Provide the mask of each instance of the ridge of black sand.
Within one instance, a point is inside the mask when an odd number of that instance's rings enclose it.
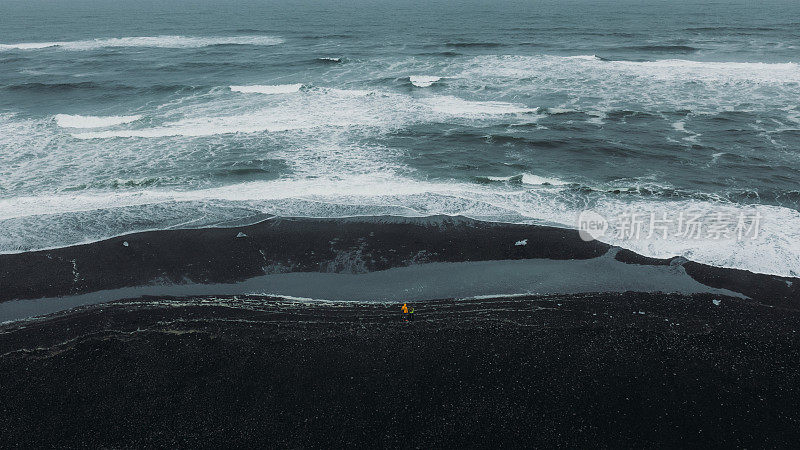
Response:
[[[705,294],[681,295],[626,293],[427,302],[416,304],[417,317],[412,323],[401,323],[396,304],[312,302],[304,303],[256,297],[222,298],[146,298],[80,308],[39,319],[0,326],[0,434],[6,444],[28,446],[149,447],[408,447],[412,448],[530,446],[593,448],[702,446],[760,448],[793,447],[800,439],[800,333],[800,312],[773,308],[744,300]]]
[[[761,274],[757,274],[746,270],[716,267],[687,260],[681,257],[677,257],[666,259],[648,258],[625,249],[620,249],[614,257],[619,261],[631,264],[654,265],[681,265],[689,276],[701,283],[710,287],[726,289],[743,294],[755,300],[768,304],[796,309],[800,309],[800,279]]]
[[[268,273],[302,272],[362,273],[428,262],[453,262],[537,258],[562,259],[587,259],[603,255],[610,247],[604,243],[582,241],[576,231],[557,228],[482,222],[459,217],[436,216],[427,218],[363,217],[348,219],[273,218],[244,227],[167,230],[137,233],[92,243],[50,250],[0,255],[0,301],[59,296],[154,283],[229,283]],[[514,244],[528,238],[527,245]]]
[[[384,216],[337,219],[275,218],[244,227],[171,230],[137,233],[88,244],[50,250],[0,255],[0,301],[73,295],[118,288],[157,284],[212,283],[234,283],[265,274],[301,272],[364,273],[428,262],[454,262],[543,258],[552,259],[591,259],[605,254],[612,247],[599,241],[583,242],[575,230],[541,226],[484,222],[460,217],[438,216],[423,218],[405,218]],[[677,258],[660,260],[621,250],[616,257],[619,261],[635,264],[680,264],[692,278],[708,286],[741,293],[757,301],[778,306],[800,309],[800,279],[758,274],[741,270],[718,268]]]

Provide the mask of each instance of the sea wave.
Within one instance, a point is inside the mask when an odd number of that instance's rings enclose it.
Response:
[[[230,86],[227,92],[268,95],[226,96],[214,90],[204,95],[204,102],[177,103],[175,109],[161,108],[153,113],[156,120],[166,114],[158,126],[146,128],[135,127],[73,133],[73,137],[79,139],[140,138],[161,138],[177,136],[194,137],[241,133],[278,132],[316,128],[335,129],[354,127],[370,128],[379,133],[395,130],[408,124],[441,121],[484,121],[500,116],[508,117],[509,124],[534,121],[541,117],[537,108],[515,103],[492,101],[468,100],[453,96],[432,96],[419,99],[409,95],[386,91],[314,87],[302,88],[301,84],[270,86]],[[268,94],[297,94],[285,96],[276,96]]]
[[[752,105],[760,110],[784,110],[795,105],[789,99],[796,98],[800,90],[800,65],[796,62],[771,63],[767,62],[733,62],[699,61],[680,59],[662,59],[650,61],[628,61],[603,59],[594,55],[557,56],[553,55],[483,55],[464,60],[459,60],[436,68],[448,73],[448,88],[471,92],[502,92],[505,98],[535,98],[547,92],[571,93],[573,99],[554,107],[587,111],[608,109],[611,105],[656,114],[665,109],[689,111],[702,114],[741,109],[743,105]],[[686,96],[674,96],[675,91],[691,92]]]
[[[8,85],[0,87],[0,89],[15,91],[20,91],[34,93],[53,93],[71,91],[96,91],[105,95],[129,95],[133,92],[144,94],[169,92],[170,93],[188,92],[211,89],[213,86],[190,85],[178,84],[154,84],[142,86],[138,86],[123,84],[116,82],[60,82],[50,83],[32,82]]]
[[[517,187],[414,180],[390,174],[364,174],[343,177],[257,181],[191,191],[148,190],[49,195],[0,199],[0,224],[6,231],[0,238],[0,251],[7,253],[97,240],[131,232],[180,226],[199,227],[273,214],[287,216],[326,217],[330,218],[369,215],[427,216],[439,214],[464,216],[482,220],[546,224],[574,228],[581,211],[588,208],[610,218],[633,213],[659,217],[685,211],[701,211],[729,215],[748,214],[761,216],[758,237],[739,240],[692,239],[675,236],[668,239],[625,239],[608,234],[600,239],[650,257],[665,258],[679,255],[703,263],[783,276],[800,276],[800,212],[789,208],[766,205],[742,205],[719,201],[632,199],[604,196],[594,199],[574,198],[568,186],[562,186],[564,195],[523,185]]]
[[[136,121],[141,119],[142,115],[116,116],[87,116],[79,115],[57,114],[54,117],[58,125],[65,128],[98,128],[107,127],[124,124]]]
[[[696,32],[712,32],[728,34],[739,34],[746,35],[766,32],[775,31],[779,28],[758,26],[749,27],[737,26],[709,26],[705,27],[693,27],[685,28],[685,31]]]
[[[661,53],[686,54],[694,53],[700,51],[700,48],[683,45],[665,45],[651,44],[649,45],[639,45],[616,47],[609,48],[605,50],[611,50],[634,51],[638,52]]]
[[[747,81],[754,82],[795,83],[800,82],[800,64],[793,62],[778,63],[756,62],[732,62],[700,61],[680,59],[664,59],[649,61],[632,61],[610,60],[594,55],[555,56],[551,55],[526,56],[516,55],[486,55],[474,58],[464,66],[464,71],[461,76],[503,76],[522,79],[527,79],[533,76],[541,76],[551,73],[558,75],[560,79],[566,75],[578,77],[590,76],[592,80],[602,81],[610,76],[628,76],[680,81],[731,82]],[[636,79],[623,79],[622,81],[634,82]]]
[[[441,80],[441,77],[435,76],[426,76],[421,75],[417,76],[409,76],[409,80],[411,84],[417,87],[428,87],[432,85],[436,82]]]
[[[505,44],[494,42],[448,42],[444,44],[446,47],[457,48],[496,48],[501,47]]]
[[[445,57],[449,57],[447,58],[461,56],[464,54],[458,52],[452,51],[435,51],[431,52],[421,52],[416,55],[422,56]]]
[[[549,186],[563,186],[571,183],[569,183],[556,178],[540,176],[528,173],[517,174],[519,175],[505,176],[479,176],[475,178],[481,183],[492,182],[501,182],[518,183],[530,185]]]
[[[230,90],[234,92],[247,93],[272,94],[285,94],[299,92],[303,85],[298,83],[298,84],[268,85],[260,85],[238,86],[230,86]]]
[[[101,89],[109,86],[105,86],[99,83],[86,81],[88,82],[47,83],[33,82],[17,84],[7,85],[3,88],[14,91],[49,92],[58,91],[81,90]],[[119,85],[112,87],[121,90],[132,89],[131,87]]]
[[[453,96],[438,96],[423,99],[422,102],[431,108],[433,111],[455,116],[470,117],[489,115],[528,114],[537,113],[539,108],[531,108],[521,104],[496,101],[479,101],[467,100]]]
[[[670,69],[686,71],[696,71],[705,70],[711,73],[725,73],[732,77],[739,75],[743,78],[749,78],[778,81],[788,79],[795,81],[800,81],[800,65],[794,62],[778,63],[754,62],[716,62],[670,59],[665,60],[647,61],[614,61],[610,64],[628,68],[647,68]]]
[[[271,36],[258,35],[242,36],[210,36],[202,37],[171,35],[162,35],[158,36],[141,36],[131,37],[101,38],[86,40],[18,43],[0,44],[0,51],[21,50],[35,50],[53,48],[76,51],[83,51],[111,47],[139,47],[162,48],[197,48],[218,45],[245,45],[268,46],[280,44],[284,42],[282,38]]]
[[[372,95],[372,91],[325,88],[310,88],[295,95],[276,97],[272,95],[222,95],[214,92],[204,95],[211,101],[177,103],[175,109],[161,110],[170,118],[177,115],[180,119],[163,121],[158,127],[114,129],[71,134],[76,139],[141,138],[198,137],[228,134],[270,133],[317,128],[335,129],[352,126],[387,128],[400,126],[411,118],[413,113],[413,101],[409,97],[396,94]],[[257,86],[240,92],[263,94],[294,93],[301,85],[280,86]]]

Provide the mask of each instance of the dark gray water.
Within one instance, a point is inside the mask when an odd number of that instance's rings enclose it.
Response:
[[[587,207],[611,217],[630,211],[673,215],[689,210],[759,213],[759,239],[699,240],[676,236],[663,240],[634,240],[608,236],[603,239],[652,256],[682,255],[706,263],[785,275],[800,275],[800,105],[800,3],[787,1],[748,2],[568,1],[457,2],[116,1],[4,1],[0,5],[0,252],[64,246],[140,230],[250,223],[271,214],[312,216],[460,214],[479,219],[575,226],[577,215]]]

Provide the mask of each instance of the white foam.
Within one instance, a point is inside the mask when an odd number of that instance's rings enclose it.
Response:
[[[698,113],[716,113],[738,108],[743,104],[761,105],[765,109],[781,109],[789,112],[797,104],[789,99],[797,98],[800,79],[800,65],[795,63],[717,62],[679,60],[637,61],[607,61],[588,55],[569,57],[550,55],[523,56],[509,55],[485,55],[466,60],[457,60],[438,70],[447,70],[449,87],[477,93],[488,87],[502,86],[503,93],[510,98],[536,96],[546,92],[563,92],[573,94],[570,103],[559,107],[582,111],[593,111],[623,108],[655,112],[686,109]],[[675,96],[674,92],[688,90],[692,95]]]
[[[0,249],[6,252],[21,248],[40,248],[46,245],[67,245],[150,228],[162,229],[166,226],[158,217],[174,217],[169,224],[197,227],[259,214],[269,214],[318,217],[388,214],[405,216],[462,215],[478,219],[508,222],[529,222],[574,227],[583,204],[554,192],[513,185],[484,185],[416,180],[390,173],[332,174],[319,178],[284,179],[236,184],[214,188],[185,191],[148,190],[70,195],[61,194],[0,199],[0,220],[6,231],[0,239]],[[623,200],[601,197],[594,208],[608,218],[634,210],[646,215],[698,210],[727,212],[756,211],[762,216],[759,238],[739,240],[686,239],[682,238],[629,240],[607,235],[602,240],[650,257],[667,258],[678,255],[698,262],[784,276],[800,276],[800,212],[784,207],[762,205],[746,206],[727,203],[692,201]]]
[[[58,125],[65,128],[95,128],[108,127],[133,122],[141,119],[142,115],[118,116],[87,116],[79,115],[57,114],[54,117]]]
[[[78,51],[94,50],[109,47],[139,47],[162,48],[196,48],[217,45],[250,45],[267,46],[280,44],[285,41],[279,37],[257,35],[243,36],[215,36],[199,37],[172,35],[163,35],[159,36],[145,36],[110,38],[100,38],[88,40],[49,42],[40,42],[5,44],[0,44],[0,51],[17,50],[33,50],[49,48],[57,48],[65,50]]]
[[[422,102],[436,112],[454,116],[469,117],[492,115],[504,115],[519,114],[536,113],[539,108],[530,108],[520,104],[496,101],[474,101],[462,99],[454,96],[437,96],[423,99]]]
[[[285,94],[297,92],[302,88],[303,84],[285,84],[281,85],[260,85],[238,86],[230,86],[230,90],[234,92],[247,93],[272,94]]]
[[[522,174],[522,183],[530,185],[546,185],[561,186],[569,183],[563,181],[556,178],[544,177],[526,173]]]
[[[677,121],[671,124],[673,129],[677,131],[689,135],[685,137],[682,139],[693,144],[698,142],[698,140],[702,135],[698,133],[685,129],[685,121],[681,120],[682,121]],[[717,156],[712,155],[714,161],[720,154],[715,155]]]
[[[409,79],[412,85],[419,87],[428,87],[432,85],[437,81],[441,80],[441,77],[435,76],[410,76]]]
[[[602,125],[607,117],[606,111],[587,111],[588,116],[589,115],[593,117],[586,122],[598,125]]]
[[[193,119],[184,119],[165,126],[140,129],[113,130],[77,133],[71,134],[74,138],[83,140],[119,138],[161,138],[181,136],[186,137],[198,137],[240,133],[277,132],[314,127],[314,123],[291,122],[281,118],[273,118],[259,114],[244,114],[239,116]]]
[[[573,60],[594,61],[602,61],[604,60],[595,55],[573,55],[575,56],[571,56],[563,57],[564,59]]]
[[[55,47],[64,43],[54,42],[43,42],[39,43],[29,43],[7,44],[0,44],[0,51],[5,50],[31,50],[47,48],[51,47]]]
[[[318,94],[327,94],[342,97],[353,98],[369,96],[381,96],[385,98],[393,97],[400,98],[385,92],[383,92],[361,89],[342,89],[326,87],[318,87],[311,90]]]
[[[733,62],[712,62],[670,59],[664,60],[638,62],[630,61],[614,61],[608,62],[610,67],[620,70],[635,72],[639,74],[659,78],[672,78],[689,75],[701,79],[715,78],[724,81],[748,80],[779,83],[800,81],[800,65],[793,63]]]
[[[379,130],[396,129],[409,121],[418,119],[415,113],[421,108],[408,96],[386,93],[373,95],[372,91],[319,88],[310,88],[301,95],[261,95],[231,96],[213,92],[193,101],[181,102],[164,108],[161,112],[167,120],[161,121],[159,127],[116,129],[71,134],[78,139],[143,138],[163,138],[176,136],[195,137],[242,133],[278,132],[324,128],[329,131],[353,126],[372,127]],[[168,120],[179,116],[178,120]],[[298,85],[291,85],[293,90]]]
[[[563,70],[570,69],[575,71],[574,75],[580,76],[588,74],[593,78],[599,78],[610,74],[623,72],[633,76],[643,76],[661,79],[673,79],[715,81],[739,81],[744,80],[781,83],[800,81],[800,66],[796,63],[732,62],[713,62],[672,59],[651,61],[612,61],[604,60],[593,55],[582,55],[566,57],[551,55],[540,55],[536,56],[488,56],[476,57],[466,69],[470,71],[477,69],[484,74],[500,74],[517,78],[524,78],[532,74],[554,71],[560,76],[564,75]],[[483,68],[472,67],[471,64],[486,64]]]
[[[659,258],[679,256],[716,266],[737,268],[785,276],[800,277],[800,212],[789,208],[767,205],[741,205],[719,202],[704,202],[691,200],[662,202],[639,201],[634,203],[604,198],[594,209],[608,218],[627,216],[632,212],[648,220],[652,213],[656,218],[665,217],[674,219],[678,213],[695,211],[707,213],[717,212],[735,218],[744,213],[751,216],[758,213],[761,217],[758,237],[738,240],[733,233],[729,239],[688,238],[674,238],[674,229],[670,230],[670,239],[622,239],[612,230],[600,240],[624,247],[644,255]],[[675,229],[677,221],[669,224]]]
[[[576,112],[576,110],[567,108],[546,108],[546,112],[549,114],[554,115],[571,113]]]
[[[467,100],[452,96],[435,96],[418,99],[406,94],[366,90],[353,90],[319,87],[312,87],[302,90],[303,95],[269,95],[294,93],[301,89],[301,84],[266,86],[230,86],[230,90],[242,93],[269,94],[262,95],[227,97],[214,90],[195,100],[166,105],[158,111],[167,120],[159,121],[160,125],[154,127],[117,129],[72,133],[73,137],[79,139],[142,138],[161,138],[178,136],[195,137],[241,133],[278,132],[319,128],[373,127],[377,130],[388,131],[413,123],[452,119],[483,120],[498,116],[510,116],[506,120],[530,122],[540,117],[531,115],[539,110],[519,104],[495,101]],[[178,116],[178,120],[168,120]]]
[[[566,182],[558,179],[557,178],[545,177],[527,173],[524,173],[519,175],[502,177],[494,176],[487,176],[486,179],[493,181],[507,181],[518,180],[527,185],[542,185],[561,186],[570,184]]]

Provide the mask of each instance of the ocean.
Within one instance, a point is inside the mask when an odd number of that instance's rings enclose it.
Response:
[[[796,278],[800,269],[800,2],[584,1],[218,1],[4,0],[0,6],[0,254],[76,245],[143,230],[234,226],[258,222],[274,215],[312,217],[461,215],[480,220],[577,228],[582,211],[594,211],[613,225],[597,239],[653,257],[680,256],[707,264]],[[695,233],[685,232],[684,216],[718,219],[700,222]],[[655,217],[669,223],[661,234],[653,232]],[[639,215],[642,231],[633,233],[634,219]]]

